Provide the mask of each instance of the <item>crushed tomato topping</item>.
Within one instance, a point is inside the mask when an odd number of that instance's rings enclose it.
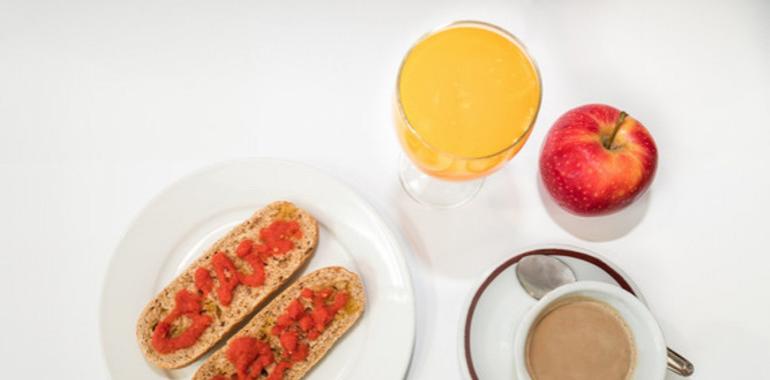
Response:
[[[158,323],[153,332],[151,343],[154,349],[160,353],[169,353],[182,348],[191,347],[205,330],[212,322],[212,317],[201,313],[201,307],[202,297],[185,289],[176,292],[175,299],[175,307],[162,321]],[[172,324],[178,319],[188,317],[192,321],[184,330],[176,336],[172,336]]]
[[[214,291],[220,304],[228,307],[232,301],[233,293],[239,284],[251,287],[258,287],[264,285],[266,277],[265,270],[265,261],[271,257],[284,255],[295,247],[293,239],[302,239],[302,231],[298,221],[277,220],[259,231],[260,244],[256,244],[252,239],[243,239],[236,248],[236,256],[246,262],[250,268],[249,274],[238,270],[232,259],[223,252],[217,252],[212,257],[211,263],[218,285],[215,290],[211,269],[201,266],[196,269],[193,276],[195,286],[200,295],[185,289],[178,291],[175,295],[175,307],[153,330],[151,345],[157,352],[164,354],[192,346],[213,321],[212,317],[202,313],[202,300]],[[188,317],[191,321],[184,331],[173,337],[172,324],[181,317]]]
[[[300,296],[290,302],[284,311],[276,320],[270,332],[273,336],[278,338],[281,347],[271,347],[267,341],[248,336],[238,337],[229,343],[226,353],[227,360],[236,368],[236,373],[229,376],[222,374],[217,375],[210,380],[254,380],[259,378],[263,372],[268,374],[267,380],[282,380],[287,370],[291,368],[293,364],[306,360],[309,353],[310,342],[318,338],[339,311],[343,309],[349,301],[351,295],[345,291],[325,288],[315,291],[309,288],[305,288],[300,291]]]

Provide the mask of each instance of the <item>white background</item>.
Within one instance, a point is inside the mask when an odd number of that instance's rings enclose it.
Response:
[[[282,157],[312,164],[343,179],[372,202],[412,246],[408,257],[416,289],[418,336],[409,379],[460,379],[456,333],[466,297],[487,269],[532,244],[568,243],[596,250],[613,260],[640,285],[671,346],[695,361],[698,379],[770,379],[770,292],[768,216],[770,212],[770,1],[615,1],[609,0],[451,1],[203,1],[199,0],[63,1],[0,0],[0,286],[2,290],[0,356],[4,377],[47,379],[109,379],[98,337],[98,305],[103,277],[113,249],[135,214],[168,183],[203,165],[244,156]],[[499,24],[523,39],[540,66],[544,88],[543,107],[529,144],[504,169],[491,177],[477,199],[466,207],[450,211],[428,210],[409,201],[396,180],[399,151],[389,115],[395,72],[403,53],[423,32],[456,19],[480,19]],[[642,121],[652,131],[660,150],[660,168],[651,192],[631,209],[612,217],[584,221],[564,214],[541,197],[537,181],[537,156],[544,134],[558,115],[576,105],[598,101],[616,105]]]

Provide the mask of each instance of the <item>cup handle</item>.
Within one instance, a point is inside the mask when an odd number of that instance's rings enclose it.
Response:
[[[688,360],[673,350],[667,347],[667,366],[670,371],[678,375],[685,377],[691,376],[694,372],[694,367],[692,363]]]

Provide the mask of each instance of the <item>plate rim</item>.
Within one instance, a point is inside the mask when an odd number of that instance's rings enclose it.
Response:
[[[590,250],[570,245],[560,244],[548,244],[525,248],[516,251],[517,253],[498,264],[486,273],[481,281],[474,287],[469,299],[465,304],[467,309],[460,330],[462,342],[459,347],[462,351],[461,360],[463,364],[465,374],[473,380],[479,380],[474,364],[470,345],[471,339],[471,327],[474,313],[480,299],[490,284],[503,272],[526,256],[538,254],[565,256],[585,261],[598,267],[609,275],[623,289],[640,299],[642,303],[646,305],[646,301],[636,285],[625,272],[618,268],[609,260]]]
[[[98,315],[98,335],[102,361],[108,375],[112,378],[112,373],[106,350],[107,345],[105,331],[105,302],[108,296],[107,291],[109,278],[115,265],[117,251],[122,245],[129,233],[143,215],[160,201],[163,196],[176,186],[188,179],[232,165],[254,163],[260,164],[271,163],[293,166],[300,169],[312,171],[326,178],[348,192],[372,218],[381,232],[385,235],[386,239],[398,249],[393,255],[399,270],[403,273],[404,285],[412,301],[407,303],[409,316],[408,334],[411,338],[408,347],[408,355],[402,364],[401,377],[405,379],[410,369],[416,341],[416,299],[411,270],[407,264],[406,255],[408,247],[404,242],[402,237],[379,212],[370,201],[341,179],[325,170],[310,164],[289,159],[261,156],[253,156],[223,160],[203,165],[172,179],[151,196],[131,217],[111,249],[108,264],[100,282],[100,290],[97,309]]]

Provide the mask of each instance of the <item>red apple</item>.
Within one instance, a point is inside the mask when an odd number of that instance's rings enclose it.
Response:
[[[583,216],[592,216],[612,213],[629,205],[648,189],[654,177],[657,165],[657,150],[655,142],[646,128],[637,120],[613,107],[600,104],[591,104],[572,109],[563,115],[554,123],[547,136],[540,157],[540,173],[545,187],[559,205],[572,213]]]

